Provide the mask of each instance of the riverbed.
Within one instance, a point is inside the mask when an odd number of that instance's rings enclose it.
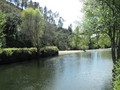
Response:
[[[112,78],[112,73],[113,63],[111,57],[111,53],[108,49],[108,51],[100,50],[96,50],[92,51],[84,52],[79,52],[66,54],[62,54],[62,55],[51,58],[44,58],[39,60],[27,61],[19,63],[16,63],[8,65],[1,65],[0,68],[0,90],[110,90],[111,86]]]

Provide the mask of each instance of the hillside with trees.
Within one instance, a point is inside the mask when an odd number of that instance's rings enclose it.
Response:
[[[25,47],[32,47],[36,46],[36,43],[35,39],[39,37],[41,37],[37,42],[39,42],[40,47],[47,46],[56,46],[60,49],[62,50],[69,49],[71,48],[70,43],[71,36],[72,32],[72,27],[70,26],[68,26],[68,29],[63,28],[64,20],[62,17],[60,17],[58,12],[51,12],[53,11],[46,8],[48,7],[41,7],[39,3],[37,2],[32,2],[32,0],[28,1],[29,0],[6,0],[8,1],[3,0],[1,1],[0,2],[1,11],[4,15],[5,13],[5,22],[3,26],[2,27],[2,32],[0,32],[4,34],[4,37],[2,37],[2,43],[1,41],[2,47],[2,48],[6,48],[18,47],[16,48]],[[30,7],[32,11],[30,11],[32,16],[32,13],[36,13],[36,9],[39,14],[40,12],[43,17],[43,18],[42,22],[38,14],[34,19],[34,15],[33,17],[29,15],[29,16],[26,15],[28,14],[24,12],[28,12]],[[31,33],[31,36],[35,38],[29,38],[30,34],[28,36],[29,31],[32,31],[30,30],[34,30],[32,32],[36,32],[34,31],[35,30],[38,32],[35,33]],[[40,22],[44,23],[44,27],[42,28],[43,24],[42,26],[37,25],[37,23],[42,23]],[[37,28],[42,29],[42,32],[38,33],[40,31],[37,31]],[[37,36],[36,37],[36,33],[39,35]],[[29,20],[27,19],[30,18]],[[34,21],[37,20],[39,21]],[[30,20],[30,24],[29,22]],[[26,27],[27,25],[28,27]],[[23,14],[24,13],[24,16]],[[28,25],[29,23],[29,26]]]
[[[95,23],[97,23],[95,18],[90,15],[89,13],[94,11],[87,12],[85,17],[88,18],[84,20],[84,21],[80,26],[78,25],[73,31],[72,24],[69,25],[67,29],[63,27],[65,19],[64,19],[60,16],[58,12],[54,12],[46,7],[42,7],[41,8],[40,3],[27,0],[6,0],[8,1],[6,1],[4,0],[0,1],[1,11],[5,14],[6,20],[6,21],[2,28],[4,36],[1,43],[3,48],[10,48],[15,47],[20,48],[29,47],[27,48],[33,47],[36,45],[35,41],[31,38],[29,38],[28,33],[30,36],[30,32],[28,31],[37,31],[37,29],[35,27],[41,28],[43,25],[37,26],[35,26],[37,22],[44,22],[44,26],[41,33],[39,33],[40,37],[39,41],[36,42],[39,42],[40,47],[47,46],[56,46],[61,50],[73,50],[73,49],[77,50],[82,49],[80,50],[90,49],[107,48],[111,47],[111,42],[109,37],[108,34],[101,34],[103,33],[98,31],[101,31],[97,28]],[[35,23],[34,24],[35,20],[31,18],[33,17],[32,16],[27,16],[25,13],[23,17],[23,12],[28,12],[29,10],[30,7],[31,9],[31,15],[32,15],[36,9],[40,12],[43,17],[43,20],[41,21],[41,19],[37,16],[36,15],[36,20],[39,18],[39,20]],[[33,32],[31,36],[37,36]],[[85,7],[85,11],[88,9],[86,5]],[[104,39],[102,38],[107,37],[105,41],[102,40]],[[28,17],[30,18],[28,21]],[[36,38],[38,37],[34,37],[34,39]],[[89,17],[90,19],[90,20],[88,19]],[[24,20],[23,18],[24,16]]]

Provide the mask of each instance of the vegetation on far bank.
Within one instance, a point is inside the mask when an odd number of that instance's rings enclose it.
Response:
[[[44,57],[57,56],[58,55],[58,51],[59,51],[57,47],[53,46],[48,46],[41,48],[38,54],[37,49],[38,48],[5,48],[0,50],[0,64],[7,63],[15,62],[29,60],[34,59],[38,59]]]

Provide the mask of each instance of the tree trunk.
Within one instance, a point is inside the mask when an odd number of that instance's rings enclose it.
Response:
[[[117,62],[116,61],[116,52],[115,43],[114,39],[111,39],[111,42],[112,54],[113,63]]]
[[[35,47],[37,48],[37,56],[41,55],[40,54],[40,50],[39,46]]]
[[[120,35],[119,37],[117,49],[117,59],[120,59]]]
[[[111,35],[112,39],[111,37],[112,49],[112,55],[113,63],[115,63],[117,58],[117,50],[116,45],[117,47],[116,43],[117,45],[116,40],[116,36],[115,38],[116,34],[116,30],[115,21],[114,20],[112,21],[113,23],[112,29],[113,29],[111,33],[112,33],[112,37]],[[115,15],[115,9],[112,9],[112,18],[114,19]],[[112,0],[112,5],[115,6],[115,0]]]

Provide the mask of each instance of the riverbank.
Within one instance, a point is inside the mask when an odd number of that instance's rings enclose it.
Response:
[[[84,50],[73,50],[63,51],[59,51],[57,47],[53,46],[46,46],[48,47],[41,48],[39,53],[37,53],[37,49],[35,48],[5,48],[0,50],[0,64],[9,63],[15,62],[19,62],[29,60],[36,59],[44,57],[49,57],[53,56],[62,55],[76,53],[90,52],[101,51],[110,51],[110,49],[100,49],[88,50],[82,51]]]
[[[112,48],[108,48],[106,49],[98,49],[86,50],[85,51],[81,50],[69,50],[63,51],[59,51],[59,55],[71,54],[74,53],[86,52],[90,52],[94,51],[92,52],[97,51],[110,51],[111,49]]]
[[[40,48],[38,52],[37,49],[38,48],[4,48],[0,50],[0,64],[4,64],[9,63],[18,62],[30,60],[38,59],[43,57],[47,57],[56,56],[58,55],[58,51],[59,51],[57,47],[53,46],[45,46],[47,47]]]

